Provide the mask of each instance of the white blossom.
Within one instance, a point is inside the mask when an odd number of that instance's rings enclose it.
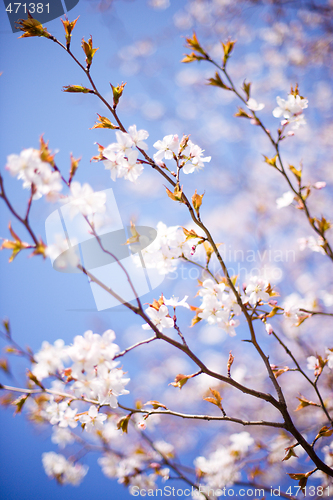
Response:
[[[262,110],[265,106],[266,105],[262,103],[258,103],[254,98],[249,98],[246,104],[249,109],[253,111],[258,111]]]
[[[81,186],[81,185],[78,181],[72,182],[70,188],[72,194],[62,200],[62,201],[71,203],[71,209],[70,214],[72,218],[79,212],[84,216],[89,216],[93,215],[97,213],[104,213],[106,209],[105,202],[106,204],[106,194],[103,192],[94,192],[90,185],[87,183]]]
[[[165,305],[161,305],[158,310],[153,307],[149,307],[145,311],[152,323],[157,327],[159,331],[163,332],[163,329],[174,328],[174,321],[169,315],[168,309]],[[142,328],[147,330],[152,328],[147,324],[143,324]]]
[[[71,431],[67,428],[59,427],[55,425],[52,428],[52,435],[51,439],[53,443],[57,444],[60,448],[64,448],[65,447],[69,444],[75,443],[75,439]]]
[[[184,307],[188,309],[190,309],[190,307],[188,303],[186,302],[188,298],[188,296],[185,296],[180,302],[179,299],[180,298],[172,296],[170,299],[164,299],[164,301],[165,305],[170,306],[174,307],[172,308],[181,307],[179,306]]]
[[[289,123],[293,123],[292,128],[295,129],[299,128],[300,125],[305,125],[306,123],[305,119],[302,111],[308,107],[308,100],[303,98],[298,95],[289,94],[287,100],[277,97],[277,102],[278,106],[273,111],[273,116],[277,118],[283,117],[286,121],[282,121],[282,125]]]
[[[11,174],[11,175],[23,180],[23,187],[30,189],[33,184],[35,191],[32,199],[38,199],[44,195],[45,195],[48,201],[57,201],[59,192],[62,190],[62,183],[60,173],[52,169],[49,163],[47,163],[41,160],[39,151],[31,148],[22,151],[19,155],[13,154],[8,156],[6,168]]]
[[[191,250],[189,243],[185,241],[183,229],[179,226],[175,226],[167,227],[164,223],[160,222],[157,225],[157,234],[155,240],[141,251],[147,268],[156,268],[159,274],[164,275],[169,273],[175,271],[182,255],[189,258]],[[141,266],[141,261],[139,257],[135,256],[136,265]]]
[[[75,419],[77,411],[77,409],[71,409],[67,402],[63,401],[59,403],[55,402],[53,398],[51,398],[49,403],[45,410],[46,415],[52,425],[59,425],[59,427],[64,428],[70,427],[75,428],[78,424],[77,420]]]
[[[168,135],[163,138],[163,140],[159,140],[154,143],[153,147],[159,151],[152,156],[157,163],[165,159],[169,160],[172,159],[174,154],[177,155],[179,152],[179,140],[178,135]]]
[[[276,200],[277,208],[280,209],[289,206],[294,200],[295,195],[294,194],[292,191],[287,191],[281,197]]]
[[[84,423],[84,429],[88,432],[92,432],[95,430],[100,430],[103,428],[104,422],[107,418],[107,415],[103,413],[99,413],[97,407],[93,405],[91,405],[88,412],[80,415],[79,420],[83,425]]]
[[[104,148],[103,152],[103,156],[106,158],[103,162],[105,169],[110,170],[111,178],[114,181],[116,181],[116,178],[122,177],[124,173],[124,168],[125,158],[123,153],[115,151],[109,147]]]
[[[146,150],[148,149],[148,145],[144,142],[143,141],[147,139],[149,137],[149,133],[145,130],[141,129],[142,130],[137,131],[136,125],[129,126],[128,131],[128,132],[132,140],[135,145],[136,146],[141,149]]]
[[[139,176],[140,176],[143,171],[143,166],[142,164],[137,162],[138,155],[138,151],[131,150],[128,154],[126,159],[124,159],[123,168],[123,169],[120,176],[132,182],[135,182]]]
[[[245,295],[243,298],[243,302],[246,303],[248,302],[250,305],[255,306],[259,301],[268,302],[270,298],[269,294],[265,291],[268,286],[268,282],[256,276],[250,278],[250,282],[247,286],[245,290]]]
[[[44,469],[46,473],[49,477],[57,479],[58,482],[62,484],[71,484],[75,486],[79,485],[88,471],[88,466],[77,463],[73,463],[67,460],[63,455],[52,452],[48,452],[42,454],[42,461]]]
[[[62,339],[60,339],[55,341],[54,346],[45,341],[42,344],[41,350],[34,355],[34,359],[36,363],[34,363],[32,368],[32,372],[36,377],[40,381],[46,378],[59,372],[64,368],[63,361],[68,358],[67,351],[67,347]]]

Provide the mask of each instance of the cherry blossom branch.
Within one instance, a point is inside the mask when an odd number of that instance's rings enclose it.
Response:
[[[128,352],[142,345],[147,344],[153,341],[158,339],[157,335],[153,337],[151,337],[142,341],[140,341],[125,349],[119,353],[115,355],[113,359],[116,359],[123,356]]]
[[[117,263],[124,273],[133,293],[136,299],[138,306],[138,307],[142,309],[142,305],[138,294],[136,291],[128,272],[124,266],[121,262],[113,253],[106,249],[102,243],[100,236],[97,233],[94,227],[90,222],[88,218],[89,217],[84,217],[92,231],[92,232],[96,239],[102,251],[107,254],[111,256]]]
[[[290,350],[286,345],[274,331],[272,331],[272,334],[290,357],[296,365],[297,369],[310,384],[314,389],[320,402],[321,407],[327,418],[332,426],[333,426],[333,420],[332,418],[329,414],[327,410],[319,390],[317,386],[317,378],[315,382],[313,382],[303,370],[300,366],[297,360]]]
[[[302,312],[304,312],[312,315],[318,315],[331,316],[332,318],[333,314],[333,313],[324,312],[320,311],[313,311],[302,308],[298,309]]]
[[[0,176],[0,198],[2,198],[10,211],[18,221],[22,223],[23,227],[24,225],[27,231],[28,231],[36,246],[38,245],[38,240],[31,228],[28,221],[28,217],[30,209],[28,204],[28,208],[26,216],[24,219],[15,211],[8,198],[5,192],[4,187],[3,179],[1,173]]]
[[[227,416],[196,415],[192,414],[187,414],[167,409],[163,410],[153,410],[135,409],[124,406],[118,403],[118,407],[122,409],[131,413],[137,413],[146,415],[148,419],[148,417],[155,414],[166,415],[170,415],[178,417],[185,419],[195,420],[216,421],[225,421],[237,423],[244,426],[266,426],[285,429],[285,424],[283,423],[266,421],[262,420],[258,421],[249,421]]]
[[[183,255],[180,258],[187,262],[192,264],[198,267],[209,274],[214,280],[217,284],[219,283],[218,279],[215,277],[213,273],[209,270],[208,265],[204,266],[197,262],[188,258]]]
[[[315,219],[311,215],[305,199],[302,195],[300,181],[298,190],[295,189],[286,172],[281,156],[279,144],[282,139],[282,134],[279,134],[279,139],[275,141],[268,129],[264,126],[262,122],[255,112],[256,111],[251,110],[252,115],[257,124],[264,132],[269,139],[275,150],[279,162],[280,168],[275,165],[275,168],[283,175],[292,191],[300,202],[302,207],[311,226],[318,235],[322,238],[324,242],[322,246],[328,257],[333,261],[333,251],[325,236],[325,230],[317,226]],[[237,90],[232,80],[225,67],[218,64],[206,54],[205,59],[219,69],[226,77],[230,85],[229,91],[232,91],[247,107],[247,102]]]

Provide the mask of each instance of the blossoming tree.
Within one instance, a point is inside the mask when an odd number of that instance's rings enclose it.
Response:
[[[144,304],[127,269],[105,244],[101,235],[106,213],[106,194],[76,180],[80,161],[72,156],[68,175],[59,167],[48,143],[41,136],[39,149],[30,148],[8,156],[6,166],[8,173],[17,178],[29,194],[24,215],[15,207],[7,193],[5,175],[0,175],[0,196],[11,214],[8,239],[3,240],[2,249],[11,251],[10,261],[28,250],[34,258],[51,258],[60,268],[77,270],[115,299],[142,323],[134,328],[150,331],[150,335],[131,342],[121,350],[115,342],[117,333],[109,328],[100,335],[90,330],[76,336],[68,346],[61,338],[52,344],[46,340],[37,352],[17,345],[9,320],[3,319],[2,336],[6,339],[9,353],[28,359],[27,382],[20,387],[2,383],[3,404],[14,406],[16,414],[26,411],[33,422],[48,425],[52,430],[52,440],[63,452],[44,452],[42,460],[46,474],[61,484],[78,485],[89,471],[83,457],[90,451],[100,452],[99,463],[105,475],[123,484],[133,496],[144,490],[150,496],[174,477],[183,481],[191,495],[201,499],[227,495],[244,486],[260,495],[273,495],[276,487],[282,497],[295,498],[300,490],[317,498],[331,496],[333,472],[331,382],[333,363],[333,346],[326,334],[331,316],[332,294],[322,289],[318,299],[282,293],[269,272],[248,273],[244,280],[227,265],[229,242],[221,244],[210,227],[205,207],[210,192],[202,190],[200,179],[215,162],[189,135],[168,134],[150,145],[149,132],[134,125],[126,126],[117,107],[126,94],[125,84],[112,85],[112,102],[108,101],[97,88],[91,68],[97,51],[92,38],[81,40],[85,62],[71,50],[72,33],[78,20],[62,19],[66,43],[61,42],[29,14],[28,19],[17,22],[23,37],[43,37],[65,51],[87,78],[87,85],[65,85],[64,92],[95,95],[105,107],[93,128],[107,129],[113,138],[107,146],[99,145],[93,160],[110,172],[110,183],[134,183],[149,170],[165,184],[165,204],[176,212],[186,209],[189,219],[187,226],[168,226],[161,220],[156,223],[156,238],[148,243],[132,221],[131,235],[124,243],[130,247],[140,245],[146,269],[153,269],[163,276],[175,274],[184,265],[199,272],[195,286],[177,285],[183,296],[154,295],[149,304]],[[185,64],[201,62],[211,66],[205,82],[216,91],[230,96],[239,103],[235,116],[264,137],[270,149],[264,157],[264,167],[287,189],[274,202],[274,211],[298,209],[301,227],[309,231],[299,239],[300,250],[311,249],[332,266],[333,252],[329,237],[330,222],[310,204],[313,193],[327,186],[322,179],[308,180],[305,167],[288,164],[283,144],[296,139],[298,131],[305,125],[309,102],[297,85],[290,86],[271,108],[278,130],[268,130],[261,113],[265,106],[252,91],[251,82],[235,84],[229,60],[237,57],[237,43],[231,39],[222,40],[219,59],[193,34],[186,39]],[[48,203],[68,205],[71,218],[79,216],[87,234],[95,239],[102,253],[114,258],[136,298],[128,301],[86,267],[77,251],[60,235],[49,245],[34,230],[33,211],[35,200],[43,197]],[[204,336],[216,335],[215,349],[221,352],[221,331],[224,337],[223,357],[202,356],[194,332],[203,325]],[[198,428],[211,443],[208,449],[200,446],[189,468],[185,448]],[[179,369],[174,373],[176,362],[156,384],[151,379],[176,351],[180,355]],[[141,359],[140,376],[132,376],[130,355],[146,351],[151,354]],[[186,182],[193,175],[196,188],[189,192]],[[139,267],[141,259],[135,254],[132,261]],[[8,361],[3,359],[3,371],[9,371]],[[265,226],[276,222],[271,214]],[[317,343],[309,342],[315,331]],[[25,228],[29,238],[22,236]]]

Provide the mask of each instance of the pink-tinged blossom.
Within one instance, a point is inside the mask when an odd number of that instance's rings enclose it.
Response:
[[[289,206],[294,200],[295,195],[294,194],[292,191],[287,191],[281,197],[276,200],[277,208],[280,209]]]
[[[152,323],[157,327],[160,332],[163,332],[163,329],[174,328],[174,321],[169,315],[168,309],[165,305],[161,305],[158,310],[152,307],[147,308],[145,311]],[[145,324],[141,327],[146,330],[151,329],[151,327],[147,324]]]
[[[247,286],[245,290],[245,295],[243,298],[243,302],[249,304],[254,307],[259,301],[268,302],[270,297],[266,290],[268,286],[268,282],[256,276],[250,278],[250,282]]]
[[[313,183],[313,187],[318,190],[322,189],[326,187],[326,182],[324,181],[317,181],[314,185]]]
[[[93,405],[91,405],[87,413],[84,413],[79,416],[79,420],[83,425],[84,423],[84,429],[88,432],[92,432],[95,430],[102,430],[103,428],[104,423],[107,418],[107,415],[103,413],[99,413],[97,407]]]
[[[318,369],[319,367],[319,359],[314,356],[309,356],[307,359],[307,369],[313,371]]]
[[[146,423],[143,421],[139,421],[137,425],[138,429],[142,431],[146,429]]]
[[[249,109],[256,112],[257,111],[261,111],[265,106],[266,105],[262,103],[258,103],[254,98],[249,98],[246,104]]]
[[[43,453],[42,457],[42,461],[44,469],[46,473],[50,478],[54,478],[61,484],[71,484],[75,486],[79,485],[88,471],[88,466],[79,464],[80,463],[74,463],[66,459],[63,455],[52,452]]]
[[[333,369],[333,350],[328,348],[327,347],[325,352],[327,357],[328,363],[327,361],[327,366],[331,369]]]
[[[308,100],[300,97],[299,95],[294,96],[293,94],[289,94],[287,100],[277,97],[277,102],[278,106],[273,111],[273,116],[277,118],[281,117],[285,119],[280,124],[285,125],[288,123],[292,123],[292,128],[295,129],[299,128],[299,126],[307,124],[302,111],[308,107]]]
[[[163,138],[163,140],[159,140],[154,143],[153,147],[159,151],[153,155],[154,161],[159,162],[164,159],[168,160],[172,159],[174,154],[177,156],[179,152],[179,140],[178,135],[168,135]]]
[[[235,328],[240,324],[239,320],[231,319],[228,321],[223,321],[218,324],[218,326],[224,330],[230,337],[232,337],[236,336]]]
[[[105,202],[106,204],[106,194],[103,192],[94,192],[90,185],[87,183],[81,186],[80,182],[74,181],[70,185],[71,194],[62,201],[71,203],[71,210],[70,214],[72,218],[79,212],[84,216],[88,216],[88,217],[97,213],[104,213],[106,209]]]

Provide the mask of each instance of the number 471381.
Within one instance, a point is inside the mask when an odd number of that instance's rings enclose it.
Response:
[[[49,3],[44,5],[43,3],[28,3],[30,4],[24,3],[9,3],[7,7],[6,6],[6,11],[10,13],[18,13],[19,9],[24,9],[24,13],[28,11],[32,14],[36,12],[39,13],[43,13],[45,8],[48,14],[49,12]],[[12,7],[13,4],[13,9]]]
[[[306,496],[312,496],[321,497],[321,496],[329,498],[330,492],[330,488],[329,486],[325,488],[321,486],[314,486],[304,487],[303,489],[299,486],[295,486],[291,487],[291,485],[286,492],[287,494],[292,495],[296,495],[296,497],[301,490],[305,497]],[[296,492],[295,494],[295,490],[297,490]]]

